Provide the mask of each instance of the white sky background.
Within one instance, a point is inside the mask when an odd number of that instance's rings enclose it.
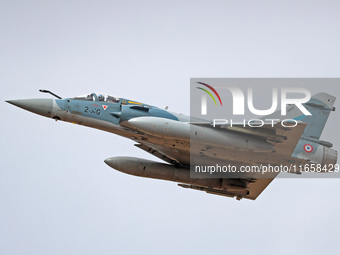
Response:
[[[132,99],[161,107],[169,106],[169,110],[189,114],[189,89],[190,77],[339,77],[340,65],[340,5],[337,1],[231,1],[0,1],[0,62],[1,106],[0,217],[0,254],[210,254],[214,253],[253,254],[338,254],[339,247],[340,179],[276,179],[256,201],[236,200],[177,187],[176,183],[140,178],[123,174],[108,167],[102,160],[114,156],[132,156],[156,159],[150,155],[134,147],[132,141],[100,131],[40,117],[5,103],[9,99],[49,97],[37,91],[41,88],[48,89],[63,97],[70,97],[96,91]],[[321,139],[333,142],[339,151],[340,140],[338,136],[339,112],[333,112]],[[333,88],[330,92],[339,98],[340,88]]]

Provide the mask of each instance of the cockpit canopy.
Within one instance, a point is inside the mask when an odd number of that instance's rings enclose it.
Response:
[[[90,94],[84,95],[71,98],[73,100],[93,101],[97,101],[113,103],[118,103],[120,102],[120,98],[115,97],[108,95],[100,93],[92,93]]]

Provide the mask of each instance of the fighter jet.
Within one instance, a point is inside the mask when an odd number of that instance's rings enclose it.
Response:
[[[46,89],[39,91],[53,95],[57,99],[30,99],[10,100],[6,102],[36,114],[59,121],[64,121],[98,129],[128,138],[134,141],[137,147],[161,159],[164,163],[133,157],[113,157],[104,160],[107,165],[121,172],[137,176],[177,182],[179,186],[222,196],[233,197],[239,200],[243,198],[255,200],[279,173],[274,171],[266,175],[247,171],[229,172],[222,175],[212,175],[213,178],[194,178],[190,175],[193,159],[202,166],[199,170],[208,165],[213,165],[215,170],[216,166],[227,165],[237,166],[238,171],[244,165],[258,168],[269,165],[289,167],[289,173],[299,174],[305,170],[315,169],[319,172],[329,172],[337,163],[337,151],[333,150],[330,142],[320,140],[321,134],[331,111],[336,110],[333,106],[336,98],[326,93],[319,93],[314,96],[304,105],[312,115],[304,115],[294,106],[289,106],[287,118],[296,120],[296,125],[289,127],[279,122],[263,125],[261,129],[249,126],[223,124],[215,125],[209,121],[203,121],[147,104],[128,99],[97,93],[92,93],[71,98],[62,98]],[[265,118],[278,119],[275,113]]]

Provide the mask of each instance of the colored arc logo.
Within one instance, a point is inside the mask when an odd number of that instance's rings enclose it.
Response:
[[[207,84],[201,82],[197,82],[197,83],[205,86],[211,90],[218,98],[221,105],[222,107],[222,102],[220,97],[216,90],[211,86]],[[216,105],[217,105],[216,101],[214,97],[211,92],[210,92],[206,89],[199,87],[197,87],[197,88],[202,90],[208,94],[213,100],[215,104]]]

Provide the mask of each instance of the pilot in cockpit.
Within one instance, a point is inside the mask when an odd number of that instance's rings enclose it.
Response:
[[[111,97],[113,96],[108,96],[107,101],[108,102],[118,103],[119,102],[119,98]]]
[[[99,102],[100,101],[104,101],[105,99],[103,95],[101,93],[98,97]]]

